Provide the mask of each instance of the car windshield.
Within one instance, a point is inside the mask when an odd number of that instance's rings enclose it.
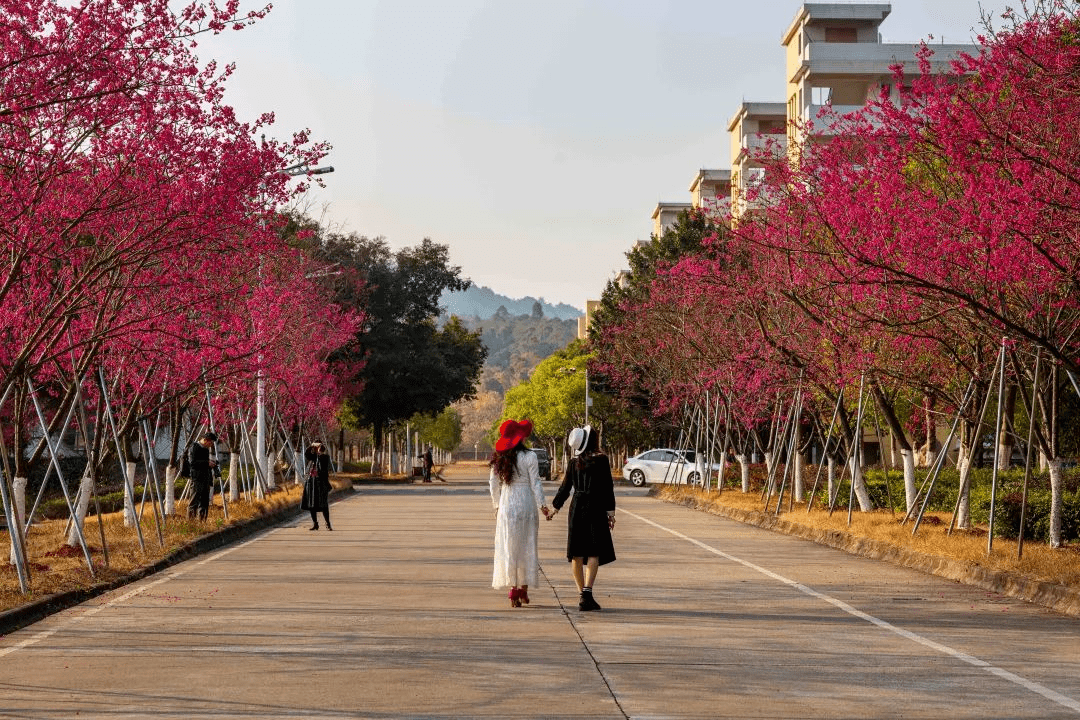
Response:
[[[684,450],[680,453],[685,457],[686,461],[691,463],[695,462],[696,456],[695,451],[689,450]]]

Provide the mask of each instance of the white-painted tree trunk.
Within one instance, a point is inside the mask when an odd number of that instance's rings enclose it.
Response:
[[[277,460],[278,456],[276,451],[270,450],[267,455],[266,468],[267,466],[267,482],[268,486],[272,491],[276,486],[276,474]]]
[[[240,471],[239,467],[240,457],[239,453],[235,452],[230,452],[229,457],[229,501],[234,502],[239,501],[240,497]]]
[[[258,459],[255,459],[256,466],[254,472],[253,479],[254,483],[255,497],[258,501],[264,499],[265,495],[264,486],[265,478],[262,477],[260,468],[265,467],[265,462]],[[264,463],[261,465],[258,463]]]
[[[849,468],[852,472],[852,480],[854,488],[854,493],[861,511],[868,512],[873,509],[863,473],[863,467],[861,462],[855,468],[854,459],[849,460],[849,461]]]
[[[913,450],[900,449],[902,464],[906,503],[906,510],[909,512],[916,501],[917,492],[915,470],[915,459]]]
[[[793,456],[793,473],[792,490],[794,500],[801,502],[804,498],[805,492],[804,487],[803,468],[804,464],[802,454],[798,451],[801,444],[801,429],[797,423],[794,429]]]
[[[170,464],[165,468],[165,489],[164,502],[165,500],[164,513],[167,517],[175,514],[175,494],[176,480],[178,473],[178,468]]]
[[[79,532],[83,530],[93,486],[89,465],[81,478],[79,488],[75,500],[75,514],[67,535],[66,544],[71,547],[80,547]]]
[[[123,521],[125,527],[134,527],[135,523],[135,499],[132,494],[134,486],[136,467],[136,463],[132,461],[127,461],[125,468],[127,480],[124,487],[124,496]]]
[[[972,453],[970,448],[961,442],[958,453],[959,491],[959,502],[957,508],[957,514],[955,526],[962,529],[971,528],[970,509],[969,477],[972,460]]]
[[[775,453],[767,450],[764,455],[766,470],[766,482],[768,482],[768,478],[773,478],[773,473],[775,461]]]
[[[740,467],[741,489],[742,493],[748,493],[750,490],[750,467],[749,458],[743,454],[739,454],[735,456]]]
[[[1062,497],[1064,486],[1062,460],[1059,456],[1048,463],[1051,488],[1051,508],[1049,533],[1051,547],[1059,549],[1062,545],[1062,518],[1063,504]]]
[[[21,537],[21,530],[25,525],[27,477],[14,477],[12,484],[12,509]],[[12,535],[10,547],[10,564],[14,565],[17,564],[17,560],[14,537]]]

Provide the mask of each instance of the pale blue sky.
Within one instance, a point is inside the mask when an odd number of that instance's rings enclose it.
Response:
[[[310,197],[311,213],[344,230],[385,237],[393,247],[417,244],[424,236],[450,246],[451,259],[475,282],[515,298],[530,295],[583,307],[625,263],[623,253],[637,239],[648,239],[656,201],[689,201],[688,187],[698,169],[729,167],[728,121],[741,101],[783,101],[784,85],[781,36],[802,3],[797,0],[544,0],[274,0],[274,11],[254,27],[200,43],[199,57],[238,64],[226,98],[246,120],[264,111],[276,112],[275,134],[283,138],[304,127],[335,147],[326,161],[336,169]],[[979,0],[895,0],[881,31],[885,42],[915,42],[932,34],[935,42],[970,42],[979,24]],[[1006,0],[987,0],[982,7],[999,14]]]

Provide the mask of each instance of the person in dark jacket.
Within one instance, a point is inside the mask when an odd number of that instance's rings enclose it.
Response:
[[[306,449],[304,453],[308,468],[308,475],[304,487],[301,505],[301,509],[309,510],[313,523],[311,530],[319,530],[318,512],[322,512],[327,530],[332,531],[329,515],[329,494],[331,487],[329,480],[330,458],[325,446],[320,442],[314,442]]]
[[[422,457],[423,467],[423,481],[428,483],[432,482],[432,471],[434,464],[430,445],[426,450]]]
[[[610,463],[606,455],[600,452],[598,434],[588,425],[571,431],[567,442],[575,456],[569,463],[562,483],[552,503],[554,509],[548,516],[549,521],[558,513],[573,489],[568,519],[567,560],[572,563],[573,576],[580,594],[579,611],[599,610],[600,606],[593,597],[593,589],[599,566],[616,560],[611,533],[615,522],[615,500]]]
[[[205,520],[208,515],[212,477],[212,469],[218,463],[211,457],[210,450],[218,439],[214,432],[207,432],[200,439],[189,451],[190,472],[192,485],[192,492],[187,511],[189,518]]]

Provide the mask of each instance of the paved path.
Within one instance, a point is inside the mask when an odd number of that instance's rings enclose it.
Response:
[[[457,466],[446,484],[368,487],[332,507],[335,532],[310,532],[303,517],[230,548],[199,558],[0,638],[0,718],[875,718],[1051,718],[1080,716],[1080,622],[1039,608],[650,499],[639,490],[620,488],[616,543],[619,561],[602,569],[596,591],[603,612],[579,614],[568,566],[562,558],[566,517],[540,527],[545,580],[531,591],[533,606],[516,610],[489,585],[493,520],[485,483],[477,468]]]

